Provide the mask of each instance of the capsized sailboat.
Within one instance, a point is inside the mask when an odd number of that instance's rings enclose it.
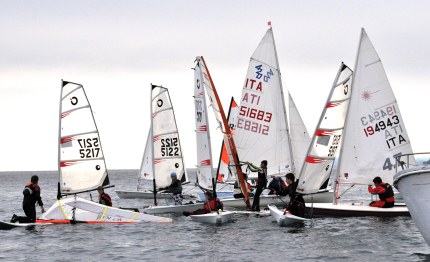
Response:
[[[352,82],[352,91],[345,122],[337,172],[336,193],[340,184],[350,183],[352,185],[371,185],[373,178],[377,176],[381,177],[383,182],[392,184],[396,165],[396,156],[412,153],[410,141],[396,100],[380,59],[364,29],[362,29]],[[312,209],[313,215],[344,216],[388,216],[409,215],[408,209],[404,206],[396,206],[392,208],[383,208],[371,207],[366,203],[337,203],[338,196],[336,194],[335,203],[314,203]],[[414,163],[413,159],[409,160]]]
[[[430,208],[428,204],[430,200],[430,152],[416,154],[398,156],[403,159],[397,161],[404,169],[402,170],[398,167],[399,172],[394,175],[394,185],[401,193],[413,220],[415,224],[428,244],[430,245]],[[411,164],[410,158],[416,159],[416,164]]]
[[[234,137],[236,143],[238,154],[240,160],[258,164],[263,160],[268,160],[267,176],[282,176],[290,172],[297,174],[304,161],[305,154],[310,142],[310,138],[302,119],[290,94],[288,92],[289,108],[287,113],[285,102],[280,70],[272,28],[270,26],[251,57],[241,97],[237,122]],[[280,198],[276,196],[260,195],[260,207],[269,204],[283,204],[288,201],[288,197]],[[324,188],[321,193],[313,196],[313,202],[332,202],[332,195]],[[239,199],[222,199],[226,206],[239,207]],[[250,173],[247,179],[257,179],[257,173]]]
[[[43,214],[37,222],[44,223],[71,223],[75,222],[96,223],[134,223],[143,221],[156,222],[172,222],[170,218],[159,217],[103,205],[78,197],[77,194],[96,190],[99,186],[110,187],[109,179],[98,130],[94,118],[92,110],[84,89],[82,85],[62,80],[61,88],[59,122],[58,155],[58,162],[59,176],[57,201]]]
[[[178,175],[178,179],[184,184],[189,182],[183,159],[181,146],[173,108],[167,88],[156,86],[152,86],[151,91],[151,102],[153,112],[151,116],[151,121],[152,125],[148,133],[145,149],[137,181],[137,191],[116,190],[117,195],[121,198],[135,198],[154,199],[154,203],[158,199],[173,199],[172,193],[159,192],[159,188],[170,186],[170,175],[172,171]],[[145,189],[145,185],[150,181],[158,194],[154,194],[154,188],[150,191]],[[196,196],[183,194],[183,197],[188,200],[197,198]]]

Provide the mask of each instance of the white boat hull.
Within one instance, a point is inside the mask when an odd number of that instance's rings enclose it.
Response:
[[[145,191],[131,191],[121,190],[117,190],[115,191],[118,196],[118,197],[126,199],[134,198],[143,199],[151,199],[155,198],[153,192]],[[172,199],[173,201],[173,195],[170,193],[157,193],[157,199]],[[183,198],[187,200],[196,199],[197,197],[198,196],[185,194],[184,193]]]
[[[260,209],[264,208],[269,205],[280,205],[280,206],[288,204],[290,198],[287,196],[280,197],[275,195],[260,195]],[[333,191],[325,191],[316,194],[304,196],[305,202],[308,203],[328,203],[333,201]],[[221,200],[225,207],[242,208],[246,207],[245,203],[243,198],[226,198]],[[250,202],[252,205],[253,197],[250,197]]]
[[[159,206],[154,206],[148,207],[143,209],[143,212],[147,214],[157,214],[172,213],[176,213],[181,214],[185,211],[188,212],[195,211],[195,210],[203,208],[203,203],[198,203],[194,204],[181,205]]]
[[[280,226],[286,226],[298,224],[308,221],[310,221],[310,219],[308,219],[300,217],[293,215],[290,213],[285,213],[284,210],[279,210],[276,206],[270,205],[268,207],[270,211],[270,213],[273,218],[277,223]]]
[[[430,169],[429,165],[424,167],[419,167],[406,169],[399,172],[394,176],[394,186],[400,191],[407,206],[414,222],[429,245],[430,243]]]
[[[72,197],[68,198],[64,198],[54,203],[39,219],[42,220],[72,220],[80,222],[96,221],[108,223],[113,222],[117,223],[120,222],[172,222],[173,219],[145,214],[138,212],[102,205],[85,199]],[[75,208],[75,212],[73,212],[73,208]]]
[[[384,208],[372,207],[367,204],[369,203],[356,202],[358,203],[340,203],[336,204],[330,203],[306,203],[306,212],[309,216],[322,217],[328,216],[333,217],[347,217],[370,216],[386,217],[403,216],[410,216],[407,206],[397,206],[390,208]]]
[[[234,212],[228,211],[219,211],[219,214],[218,212],[214,212],[206,214],[196,215],[190,215],[190,218],[195,221],[203,223],[207,223],[212,224],[221,225],[230,221],[231,221]]]

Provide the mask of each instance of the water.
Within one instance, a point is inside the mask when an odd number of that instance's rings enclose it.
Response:
[[[32,229],[18,228],[0,231],[0,260],[9,261],[18,261],[34,259],[45,261],[74,261],[78,259],[86,261],[116,260],[127,261],[135,260],[146,261],[271,261],[276,260],[289,261],[293,260],[316,261],[367,261],[378,259],[396,261],[421,261],[430,260],[430,250],[410,217],[386,218],[315,218],[311,224],[295,227],[280,227],[268,217],[256,217],[252,215],[235,215],[233,223],[218,226],[196,223],[185,217],[174,216],[174,222],[159,224],[142,223],[131,225],[57,225],[37,226]],[[9,220],[13,213],[22,214],[21,205],[23,187],[34,173],[39,175],[45,209],[52,205],[56,198],[57,177],[55,172],[1,172],[0,177],[2,184],[2,197],[0,201],[0,219]],[[137,170],[117,170],[110,173],[111,182],[116,185],[115,190],[129,190],[135,188]],[[115,206],[130,207],[143,207],[142,200],[127,200],[118,198],[113,189],[106,189],[113,199]],[[363,194],[358,191],[350,194]]]

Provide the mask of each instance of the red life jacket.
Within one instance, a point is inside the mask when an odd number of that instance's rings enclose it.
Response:
[[[223,208],[220,205],[221,201],[217,198],[218,199],[213,199],[208,202],[207,201],[204,205],[204,208],[206,212],[217,211]]]
[[[111,198],[108,194],[104,193],[100,195],[99,196],[99,203],[102,204],[109,206],[112,206],[112,202]]]

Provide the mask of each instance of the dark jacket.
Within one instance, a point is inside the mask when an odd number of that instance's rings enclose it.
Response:
[[[181,181],[177,180],[173,182],[172,182],[170,186],[168,187],[168,191],[173,194],[175,195],[177,194],[181,194],[182,192],[182,186]]]
[[[34,207],[36,203],[37,202],[39,206],[43,207],[43,204],[40,193],[41,193],[40,187],[37,185],[30,182],[25,187],[23,191],[24,198],[23,199],[23,206],[32,206]]]
[[[103,192],[100,196],[99,194],[99,203],[107,206],[112,206],[112,202],[111,198],[108,194],[104,193]]]

